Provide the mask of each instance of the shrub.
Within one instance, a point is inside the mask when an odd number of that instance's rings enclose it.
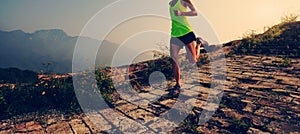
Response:
[[[261,34],[258,34],[253,30],[244,34],[242,39],[241,41],[242,43],[235,48],[234,49],[236,54],[254,54],[275,55],[286,55],[290,56],[290,54],[293,55],[293,54],[297,56],[298,53],[296,47],[297,49],[297,40],[299,34],[298,31],[297,25],[300,25],[296,23],[295,23],[298,19],[299,16],[294,14],[290,14],[282,17],[281,22],[281,23],[271,27],[265,27],[265,32]]]
[[[285,24],[290,23],[297,22],[299,18],[299,15],[291,13],[292,14],[287,14],[282,17],[281,18],[281,24]]]

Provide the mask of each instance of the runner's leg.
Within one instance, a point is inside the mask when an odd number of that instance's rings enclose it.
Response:
[[[181,48],[177,45],[172,43],[170,45],[170,54],[172,59],[171,63],[172,61],[172,66],[174,75],[176,82],[176,84],[181,85],[180,72],[179,63],[178,65],[179,56],[179,52]]]
[[[192,42],[186,45],[186,51],[188,56],[187,56],[189,61],[192,63],[196,63],[198,61],[196,46],[196,44],[197,46],[196,41],[192,41]]]
[[[196,51],[196,54],[197,62],[200,56],[200,48],[202,44],[196,44],[196,49],[195,47]]]

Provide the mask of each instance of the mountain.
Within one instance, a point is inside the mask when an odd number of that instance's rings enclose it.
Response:
[[[44,72],[64,73],[68,73],[72,71],[72,64],[73,52],[78,38],[80,38],[87,46],[92,45],[98,45],[101,41],[85,37],[77,37],[68,36],[63,30],[55,29],[49,30],[40,30],[33,33],[26,33],[20,30],[12,31],[9,32],[5,31],[0,31],[0,68],[8,68],[13,67],[18,68],[24,70],[31,70],[37,72],[43,71]],[[119,45],[108,41],[103,41],[103,43],[99,49],[96,62],[98,64],[108,64]],[[90,52],[83,52],[84,54],[88,54]]]
[[[37,82],[38,77],[36,72],[34,72],[27,70],[22,70],[15,68],[8,68],[4,69],[0,68],[0,84],[3,83],[3,84],[8,83],[15,83],[13,84],[20,83],[33,83]]]

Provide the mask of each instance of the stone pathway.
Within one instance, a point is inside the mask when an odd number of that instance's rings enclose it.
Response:
[[[198,72],[187,73],[183,72],[183,85],[184,91],[179,95],[175,95],[163,88],[154,89],[149,87],[142,90],[145,92],[130,94],[121,89],[129,85],[121,85],[116,89],[121,96],[113,101],[115,108],[103,109],[83,114],[68,116],[61,114],[48,115],[47,117],[39,117],[39,115],[35,115],[30,119],[21,119],[15,118],[7,120],[2,120],[0,126],[0,133],[79,133],[154,133],[169,132],[180,133],[184,132],[189,133],[271,133],[300,133],[300,59],[290,59],[289,67],[283,67],[284,59],[272,57],[261,56],[234,56],[226,58],[227,72],[225,87],[222,99],[212,117],[204,125],[197,125],[199,122],[198,117],[205,111],[213,111],[211,107],[204,107],[206,101],[210,92],[210,84],[212,80],[209,72],[211,68],[209,65],[202,65]],[[164,85],[169,86],[171,82],[167,81]],[[183,122],[177,126],[183,119]]]

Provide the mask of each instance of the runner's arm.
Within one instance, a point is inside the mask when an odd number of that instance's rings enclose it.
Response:
[[[184,4],[182,5],[189,8],[191,10],[187,12],[181,12],[177,10],[176,12],[175,10],[175,14],[178,16],[197,16],[197,12],[194,6],[191,2],[186,2],[184,0],[182,4]]]

